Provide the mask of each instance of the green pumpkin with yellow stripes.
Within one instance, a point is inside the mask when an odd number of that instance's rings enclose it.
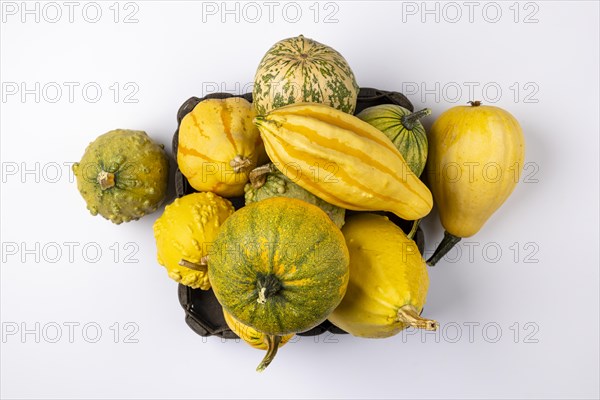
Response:
[[[192,187],[198,191],[212,192],[224,197],[235,197],[243,194],[245,185],[248,181],[250,171],[268,160],[258,129],[253,123],[253,119],[256,115],[255,110],[249,102],[239,96],[225,99],[207,99],[200,102],[182,120],[179,127],[177,162],[180,170]]]
[[[300,35],[301,36],[281,40],[271,47],[260,62],[255,75],[253,91],[253,103],[259,115],[263,115],[272,110],[289,104],[301,102],[309,102],[325,104],[348,113],[353,113],[355,109],[359,90],[354,74],[344,57],[335,49]]]
[[[268,335],[284,335],[308,330],[324,321],[341,301],[345,293],[349,278],[349,254],[343,235],[326,213],[316,206],[295,198],[274,197],[249,204],[234,213],[223,223],[209,251],[208,258],[209,279],[217,299],[224,309],[240,322]]]

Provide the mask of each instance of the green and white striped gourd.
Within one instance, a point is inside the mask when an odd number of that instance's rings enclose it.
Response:
[[[333,48],[301,36],[281,40],[271,47],[261,61],[256,72],[253,90],[253,103],[259,115],[263,115],[272,110],[288,104],[303,102],[309,102],[326,104],[348,113],[353,113],[355,109],[359,88],[353,72],[344,57]]]

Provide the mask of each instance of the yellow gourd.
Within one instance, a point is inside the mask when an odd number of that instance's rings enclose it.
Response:
[[[260,332],[253,328],[238,321],[230,314],[227,311],[223,310],[224,317],[227,324],[232,331],[247,343],[254,348],[267,351],[265,356],[257,368],[258,373],[259,372],[263,371],[272,361],[276,355],[279,347],[281,347],[289,341],[295,334],[290,334],[282,336],[268,335]]]
[[[197,104],[195,108],[182,119],[179,129],[177,157],[178,166],[193,188],[199,191],[210,191],[225,197],[230,197],[242,195],[251,170],[267,161],[263,144],[258,131],[252,122],[255,112],[251,104],[243,98],[233,97],[225,99],[206,99]]]
[[[208,277],[206,258],[210,245],[215,238],[221,225],[234,211],[232,204],[227,200],[209,192],[190,194],[177,199],[165,208],[164,213],[155,221],[153,229],[156,242],[158,262],[166,268],[170,278],[189,287],[207,290],[211,287]]]
[[[299,103],[279,108],[255,119],[260,131],[268,155],[278,168],[295,183],[331,204],[347,209],[367,211],[383,210],[392,212],[404,219],[415,220],[426,216],[433,206],[431,192],[414,174],[390,139],[376,128],[354,116],[322,104]]]
[[[335,325],[355,336],[370,338],[383,338],[392,336],[409,326],[429,330],[437,330],[437,322],[420,317],[425,302],[429,284],[427,268],[415,242],[407,237],[401,229],[384,216],[367,213],[350,216],[342,229],[350,255],[350,278],[345,296],[340,304],[328,318]]]
[[[428,181],[436,203],[445,232],[444,238],[427,263],[434,266],[461,238],[469,237],[477,233],[494,212],[502,205],[516,187],[523,167],[525,146],[522,130],[517,120],[508,112],[498,107],[482,105],[476,101],[469,106],[453,107],[442,114],[434,123],[429,133],[429,156],[427,164]]]

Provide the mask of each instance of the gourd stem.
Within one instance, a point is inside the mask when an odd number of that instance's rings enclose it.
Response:
[[[100,186],[101,190],[106,190],[115,186],[115,181],[114,179],[115,177],[113,173],[104,171],[105,170],[101,170],[98,175],[97,177],[97,181]]]
[[[397,314],[398,320],[410,326],[415,328],[422,329],[430,331],[435,331],[438,327],[438,323],[437,321],[424,318],[419,315],[415,307],[411,305],[405,305],[399,309]]]
[[[261,187],[265,184],[267,176],[269,173],[273,172],[273,164],[269,163],[256,168],[252,170],[249,174],[249,179],[251,184],[253,188],[257,189]]]
[[[401,122],[405,129],[409,130],[413,130],[417,125],[419,119],[431,114],[431,110],[427,108],[421,110],[401,117]]]
[[[467,103],[474,107],[477,107],[481,105],[481,101],[475,100],[477,101],[470,101]]]
[[[181,266],[200,272],[207,272],[208,265],[207,264],[207,259],[206,257],[202,257],[199,263],[195,263],[188,261],[184,259],[180,260],[178,264]]]
[[[411,230],[408,234],[407,237],[412,240],[413,240],[414,237],[418,229],[420,223],[422,219],[418,219],[414,221],[413,220],[413,224]]]
[[[282,337],[277,335],[266,335],[267,346],[268,346],[266,355],[265,356],[256,369],[257,372],[261,372],[268,367],[273,360],[277,353]]]
[[[260,304],[266,304],[267,299],[277,294],[282,288],[282,284],[278,277],[273,274],[266,274],[258,277],[257,282],[257,296],[258,294],[257,302]]]
[[[427,261],[427,265],[433,266],[451,250],[462,238],[452,235],[446,231],[444,233],[444,237],[431,257]]]
[[[229,164],[233,169],[234,173],[242,173],[247,171],[252,165],[252,164],[251,160],[241,155],[236,155],[233,160],[230,161]]]
[[[267,288],[263,287],[259,290],[258,295],[258,297],[257,302],[260,304],[265,304],[266,302],[266,297],[265,295],[266,289]]]

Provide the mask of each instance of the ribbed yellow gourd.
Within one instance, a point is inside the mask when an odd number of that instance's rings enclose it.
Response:
[[[481,105],[475,101],[469,106],[454,107],[444,112],[434,123],[429,133],[429,156],[426,169],[429,184],[439,211],[442,224],[446,231],[444,238],[433,255],[427,262],[432,266],[440,259],[462,238],[469,237],[477,233],[491,216],[508,198],[518,183],[523,166],[525,149],[524,137],[518,121],[508,112],[498,107]]]
[[[279,348],[288,342],[295,334],[290,334],[282,336],[270,335],[264,334],[249,326],[244,324],[237,320],[230,314],[227,311],[223,310],[224,318],[229,328],[237,335],[247,343],[254,348],[267,351],[263,359],[257,368],[257,371],[261,372],[272,362]]]
[[[266,161],[266,154],[258,131],[251,121],[256,114],[251,104],[243,98],[232,97],[225,99],[206,99],[197,104],[194,109],[183,118],[179,127],[177,161],[179,168],[192,187],[198,191],[209,191],[225,197],[241,196],[251,170]]]
[[[346,209],[367,211],[383,210],[392,212],[405,220],[415,220],[423,217],[429,213],[433,205],[431,192],[414,174],[390,139],[376,128],[354,116],[322,104],[298,103],[277,109],[254,119],[260,131],[268,155],[278,168],[294,182],[315,195],[332,204]]]

